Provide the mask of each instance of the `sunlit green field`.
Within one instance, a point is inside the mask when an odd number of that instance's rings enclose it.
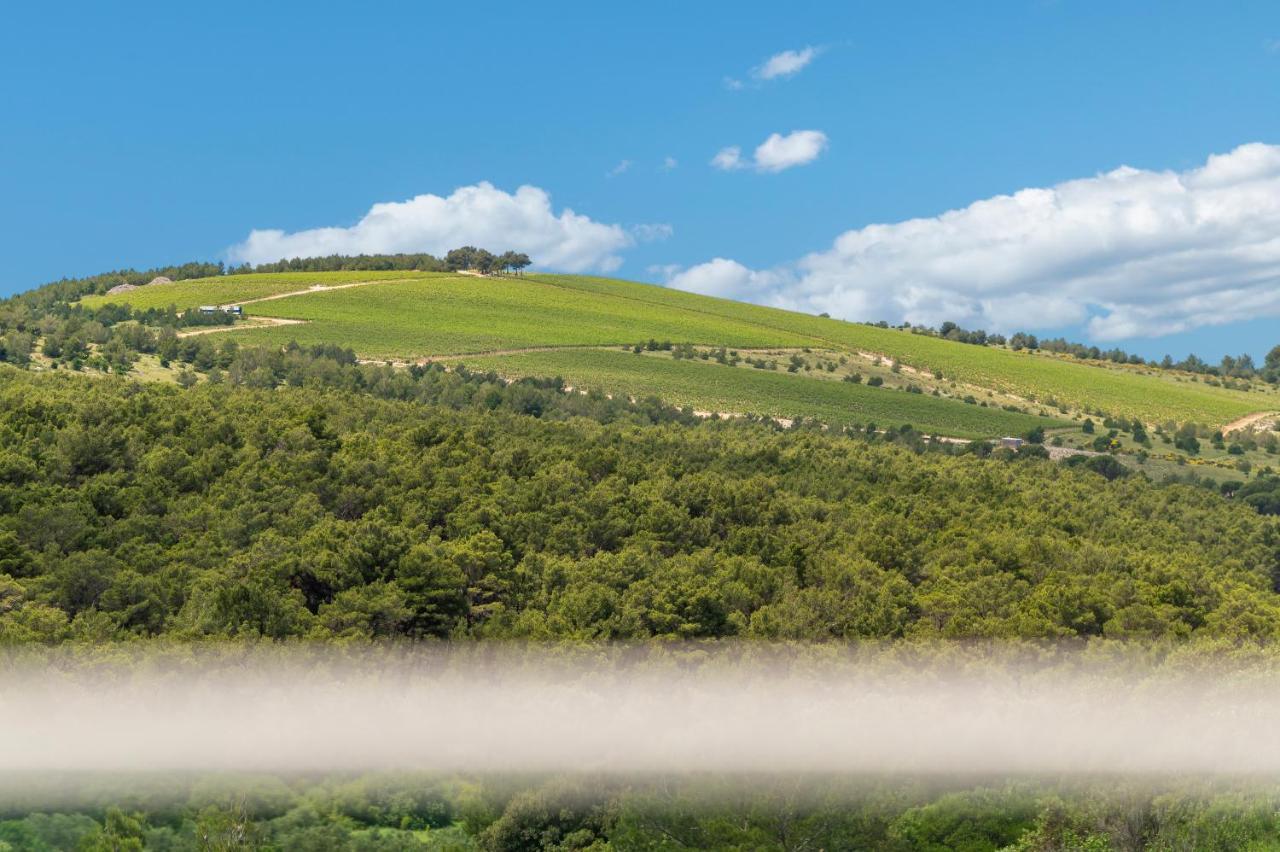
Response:
[[[815,418],[827,424],[897,426],[908,424],[923,432],[965,437],[987,437],[1004,434],[1022,434],[1035,427],[1061,425],[1059,421],[993,408],[986,408],[885,387],[879,388],[758,369],[742,364],[736,367],[709,362],[644,356],[618,350],[579,349],[460,359],[470,368],[495,370],[510,376],[560,376],[577,389],[594,389],[636,397],[655,396],[667,402],[708,412]]]
[[[612,346],[655,340],[745,349],[810,347],[834,352],[869,353],[904,363],[954,396],[965,396],[972,387],[1020,397],[1031,406],[1096,411],[1154,422],[1170,421],[1221,424],[1255,411],[1280,410],[1280,396],[1273,392],[1248,392],[1212,387],[1187,377],[1086,364],[1052,356],[961,344],[922,335],[779,310],[612,279],[554,275],[490,278],[439,273],[356,272],[239,275],[150,286],[116,296],[85,299],[87,306],[116,300],[142,308],[247,302],[246,315],[302,320],[305,324],[229,330],[244,344],[333,343],[352,348],[363,358],[408,361],[434,357],[483,355],[508,359],[507,372],[526,373],[559,365],[594,383],[608,381],[632,394],[665,394],[677,402],[694,400],[672,373],[695,365],[602,366],[599,356],[541,353],[537,359],[517,350]],[[837,395],[851,392],[790,384],[802,377],[781,375],[756,380],[749,390],[733,378],[725,389],[695,388],[709,407],[776,414],[830,412]],[[956,419],[967,424],[991,412],[981,408]],[[933,399],[931,405],[959,405],[953,401]]]
[[[244,340],[342,342],[366,357],[403,359],[551,346],[610,345],[652,339],[743,347],[798,347],[813,344],[813,338],[713,313],[674,309],[668,306],[606,294],[578,291],[526,278],[439,277],[315,293],[252,305],[251,314],[307,320],[310,325],[244,332]]]
[[[304,290],[317,285],[327,287],[363,282],[417,279],[431,277],[451,277],[444,274],[412,271],[338,271],[332,272],[280,273],[259,273],[186,280],[162,284],[144,286],[124,294],[92,296],[81,300],[85,306],[94,307],[111,302],[128,304],[140,309],[176,307],[180,310],[208,304],[216,305],[240,302]]]
[[[921,369],[942,371],[944,377],[1042,402],[1053,399],[1077,409],[1096,409],[1112,414],[1157,422],[1168,420],[1221,424],[1254,411],[1280,409],[1280,395],[1243,392],[1209,386],[1185,377],[1141,374],[1128,368],[1093,366],[1048,355],[961,344],[933,337],[690,294],[661,287],[645,287],[619,281],[573,276],[544,276],[563,287],[609,293],[675,309],[704,310],[808,338],[831,347],[874,352]]]

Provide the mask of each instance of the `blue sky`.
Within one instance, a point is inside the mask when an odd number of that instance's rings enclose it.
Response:
[[[622,259],[614,274],[804,308],[823,305],[931,318],[952,306],[979,324],[1026,309],[1025,324],[1103,340],[1148,354],[1264,352],[1280,340],[1280,310],[1266,295],[1268,268],[1249,268],[1250,289],[1218,281],[1213,298],[1249,306],[1212,317],[1227,324],[1152,336],[1186,324],[1184,302],[1165,315],[1090,325],[1096,288],[1055,314],[1053,296],[1066,289],[1027,265],[1016,294],[993,307],[972,291],[927,290],[910,308],[885,300],[925,262],[917,258],[883,279],[887,294],[843,283],[867,258],[829,251],[844,232],[938,214],[1003,194],[1093,177],[1120,167],[1187,173],[1248,143],[1280,144],[1280,5],[1273,3],[1029,2],[942,3],[393,4],[338,5],[273,3],[165,4],[26,4],[8,11],[0,40],[0,229],[6,247],[0,293],[15,292],[63,275],[226,256],[255,229],[294,231],[355,224],[372,206],[488,182],[506,194],[528,184],[544,190],[557,217],[565,207],[626,234],[608,255]],[[811,162],[774,172],[711,167],[716,152],[736,144],[746,160],[768,136],[818,130],[826,144]],[[817,55],[795,74],[762,80],[752,76],[771,56],[809,46]],[[632,228],[644,224],[670,225],[669,237],[643,240]],[[823,277],[797,265],[809,253],[823,253]],[[1229,227],[1268,226],[1247,210]],[[1163,299],[1159,276],[1141,283]],[[1223,264],[1248,253],[1232,245]],[[736,266],[706,268],[714,257]]]

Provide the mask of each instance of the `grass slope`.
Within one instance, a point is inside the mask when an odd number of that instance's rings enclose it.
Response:
[[[144,307],[240,302],[308,290],[304,293],[249,305],[246,314],[304,320],[306,325],[236,330],[242,343],[335,343],[352,348],[364,358],[406,360],[546,347],[614,346],[651,339],[748,349],[802,347],[883,356],[960,385],[954,394],[964,396],[966,387],[982,388],[1050,406],[1056,403],[1077,411],[1088,409],[1154,422],[1191,421],[1219,425],[1255,411],[1280,409],[1280,395],[1214,387],[1176,375],[1088,365],[1052,356],[967,345],[911,333],[818,317],[624,281],[580,276],[532,275],[520,278],[484,278],[436,273],[358,272],[259,274],[196,280],[142,288],[119,296],[85,299],[87,305],[116,301]],[[653,377],[651,388],[638,388],[641,378],[614,366],[618,360],[589,355],[565,361],[511,355],[505,362],[485,361],[509,374],[564,363],[566,376],[595,384],[602,380],[627,381],[626,392],[658,393],[661,385],[674,393],[679,384],[658,375],[659,367],[646,365]],[[757,384],[726,410],[766,411]],[[316,286],[333,288],[360,282],[376,282],[364,286],[310,291]],[[812,402],[806,412],[827,404]]]
[[[574,276],[540,276],[562,287],[585,292],[599,292],[673,309],[705,311],[797,335],[834,348],[874,352],[924,370],[939,370],[948,378],[1042,402],[1052,398],[1079,409],[1090,408],[1155,422],[1169,420],[1221,424],[1254,411],[1280,409],[1280,397],[1214,387],[1180,376],[1155,372],[1149,375],[1130,368],[1088,365],[1050,355],[962,344],[925,335],[841,321],[626,282]]]
[[[1024,414],[975,406],[903,391],[754,369],[743,365],[732,367],[709,362],[643,356],[616,350],[582,349],[463,359],[469,368],[492,369],[508,375],[559,376],[578,389],[596,389],[638,397],[654,395],[670,403],[711,412],[816,418],[828,424],[898,426],[907,423],[926,433],[978,438],[1001,434],[1022,434],[1038,425],[1049,427],[1062,423]]]
[[[313,293],[252,306],[255,314],[308,320],[311,326],[245,334],[272,340],[296,339],[301,342],[348,341],[363,355],[375,358],[414,358],[546,346],[612,345],[649,339],[748,347],[806,346],[812,338],[714,314],[672,309],[664,305],[569,289],[529,279],[464,277],[456,276]]]

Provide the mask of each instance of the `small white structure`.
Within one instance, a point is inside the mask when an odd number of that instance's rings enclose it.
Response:
[[[1022,438],[1005,436],[999,440],[1002,447],[1014,450],[1019,450],[1025,442]]]

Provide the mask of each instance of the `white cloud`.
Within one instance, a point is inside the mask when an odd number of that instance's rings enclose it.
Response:
[[[634,163],[628,159],[622,159],[616,166],[609,170],[606,174],[607,177],[612,177],[620,175],[628,171]]]
[[[811,162],[817,158],[827,146],[828,140],[824,133],[814,130],[799,130],[784,136],[777,133],[772,134],[755,150],[755,160],[757,169],[768,172],[775,172]]]
[[[810,64],[818,54],[818,50],[810,45],[800,50],[786,50],[770,57],[751,73],[758,80],[768,80],[793,76]]]
[[[946,320],[1007,332],[1019,328],[1058,328],[1087,322],[1090,336],[1103,341],[1156,336],[1265,316],[1280,316],[1280,146],[1253,143],[1209,158],[1205,165],[1180,172],[1120,168],[1096,176],[985,199],[935,217],[869,226],[840,234],[831,247],[776,270],[755,271],[722,257],[680,272],[670,280],[672,286],[856,320],[906,321],[934,325]]]
[[[276,229],[254,229],[246,240],[227,250],[231,262],[263,263],[288,258],[339,254],[424,252],[441,255],[453,247],[472,244],[498,251],[509,249],[528,253],[537,266],[570,272],[615,269],[623,262],[618,253],[636,243],[636,236],[621,225],[600,223],[566,208],[555,214],[548,192],[535,186],[520,186],[513,195],[484,182],[458,188],[447,198],[427,193],[405,201],[377,203],[352,227],[325,227],[289,233]],[[637,227],[665,228],[669,225]]]
[[[674,233],[674,228],[670,224],[664,223],[634,225],[631,229],[631,233],[638,242],[651,242],[664,240],[670,238]]]
[[[735,170],[747,167],[741,156],[741,150],[739,146],[729,146],[720,150],[711,160],[711,165],[718,169],[725,170]]]
[[[775,173],[792,167],[809,163],[816,159],[828,146],[828,137],[819,130],[798,130],[785,135],[774,133],[756,148],[751,161],[744,160],[739,146],[729,146],[720,150],[711,161],[711,165],[721,170],[732,171],[750,167],[760,172]]]
[[[727,76],[723,78],[723,84],[725,88],[731,91],[737,91],[744,88],[744,83],[739,79]]]
[[[747,294],[769,292],[786,279],[785,273],[767,270],[763,271],[752,270],[733,260],[717,257],[710,261],[676,273],[668,277],[667,286],[704,295],[741,299]]]
[[[661,171],[670,171],[676,169],[678,166],[678,160],[671,156],[666,156],[660,168]]]

